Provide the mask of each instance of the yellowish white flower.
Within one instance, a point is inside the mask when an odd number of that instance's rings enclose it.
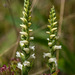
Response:
[[[34,38],[35,37],[30,37],[30,40],[33,40]]]
[[[51,28],[51,26],[49,25],[46,26],[49,28]]]
[[[45,32],[48,34],[50,34],[50,32],[48,31]]]
[[[57,30],[57,28],[54,28],[50,31],[54,32],[53,31]]]
[[[54,63],[58,60],[55,58],[50,58],[49,61],[49,63],[55,62]]]
[[[26,40],[20,41],[21,45],[23,43],[27,45],[28,43],[28,41]]]
[[[57,35],[53,34],[51,35],[50,36],[51,39]]]
[[[31,23],[31,22],[29,22],[28,24],[30,27]]]
[[[29,48],[24,48],[23,50],[27,53],[29,53]]]
[[[47,38],[48,41],[51,39]]]
[[[29,29],[29,32],[32,32],[33,30],[34,29]]]
[[[22,12],[24,16],[27,16],[26,12],[22,11],[24,12]]]
[[[30,66],[30,62],[28,61],[24,61],[23,65],[29,67]]]
[[[48,42],[48,46],[52,46],[52,42]]]
[[[16,53],[16,57],[20,57],[20,52],[17,51]]]
[[[25,44],[20,41],[20,46],[23,47],[24,45]]]
[[[54,26],[58,23],[56,22],[54,22],[53,25]]]
[[[35,53],[34,53],[29,57],[35,59],[36,57],[35,58]]]
[[[27,26],[23,24],[20,24],[21,27],[27,29]]]
[[[21,52],[21,56],[24,56],[23,52],[22,54]]]
[[[51,53],[44,53],[43,57],[45,58],[46,57],[51,57]]]
[[[28,35],[26,32],[20,32],[21,35],[29,36]]]
[[[55,45],[53,48],[55,49],[53,50],[57,50],[62,49],[61,45],[59,46]]]
[[[35,46],[30,46],[29,48],[34,51],[35,50]]]
[[[57,18],[55,17],[52,19],[55,20]]]
[[[22,70],[23,65],[22,65],[20,61],[17,65],[18,68]]]
[[[20,18],[23,22],[27,22],[28,21],[24,18]]]

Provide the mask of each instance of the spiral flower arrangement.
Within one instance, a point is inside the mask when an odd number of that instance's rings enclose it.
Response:
[[[48,57],[48,64],[50,68],[50,72],[51,74],[56,71],[57,65],[58,67],[57,63],[56,54],[56,50],[57,50],[61,49],[61,45],[57,45],[58,36],[57,35],[57,26],[56,15],[54,5],[51,9],[48,21],[49,21],[49,25],[46,26],[49,28],[49,31],[46,31],[47,34],[49,34],[49,38],[47,38],[48,42],[48,45],[50,49],[48,53],[44,53],[43,57],[46,58],[44,57]]]
[[[23,17],[19,19],[23,20],[22,21],[22,24],[20,24],[21,30],[20,35],[21,33],[21,37],[20,44],[21,50],[19,53],[17,50],[16,54],[16,58],[17,57],[21,59],[21,62],[18,63],[17,66],[20,70],[21,68],[22,74],[23,75],[28,75],[28,73],[32,65],[32,62],[30,62],[30,58],[34,58],[35,60],[35,53],[31,54],[33,50],[34,51],[35,50],[35,46],[30,46],[30,40],[33,40],[34,38],[35,37],[30,37],[30,35],[29,35],[31,31],[34,31],[31,29],[29,29],[31,24],[31,12],[30,8],[31,4],[30,5],[30,0],[24,0],[24,9],[22,13],[23,13]]]

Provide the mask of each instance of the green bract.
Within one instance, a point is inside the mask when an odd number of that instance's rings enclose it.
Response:
[[[30,40],[33,40],[34,38],[35,37],[30,37],[29,34],[32,30],[33,29],[29,29],[29,28],[31,24],[31,17],[30,4],[30,0],[24,0],[24,9],[22,13],[23,13],[23,17],[19,18],[22,20],[22,24],[20,24],[21,28],[20,35],[21,33],[21,38],[20,42],[21,52],[16,52],[16,57],[19,57],[21,59],[21,63],[20,61],[17,65],[18,68],[22,70],[22,75],[28,75],[28,73],[30,69],[32,64],[31,63],[29,60],[30,58],[34,58],[35,60],[35,54],[32,54],[31,56],[31,51],[33,50],[34,51],[35,50],[35,46],[30,46]]]
[[[49,38],[47,38],[48,42],[48,46],[50,47],[49,53],[44,53],[44,57],[48,57],[48,64],[50,68],[51,73],[55,72],[56,71],[57,63],[56,54],[56,50],[62,49],[61,48],[61,46],[57,45],[57,38],[58,40],[57,31],[57,26],[56,15],[54,7],[54,5],[51,9],[48,21],[49,21],[49,25],[46,26],[49,28],[49,31],[46,31],[47,34],[49,34]]]

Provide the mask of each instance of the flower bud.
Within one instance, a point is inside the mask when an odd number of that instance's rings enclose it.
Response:
[[[25,32],[20,32],[21,35],[25,35],[27,37],[29,35]]]
[[[50,34],[50,32],[48,31],[45,32],[48,34]]]
[[[22,21],[27,23],[27,20],[24,18],[20,18]]]
[[[20,24],[21,27],[27,29],[27,26],[23,24]]]
[[[28,24],[29,28],[31,26],[31,22],[29,22]]]
[[[29,48],[25,48],[23,49],[28,55],[29,51]]]
[[[52,46],[52,42],[49,42],[48,45],[50,48]]]
[[[51,28],[51,26],[49,25],[46,26],[49,28]]]
[[[51,34],[50,37],[51,39],[55,37],[55,34]]]
[[[57,31],[57,28],[53,28],[52,30],[51,28],[51,32],[55,31],[56,29]]]
[[[58,23],[56,22],[54,22],[53,25],[54,26]]]
[[[28,41],[26,40],[21,41],[19,42],[27,45],[28,45]]]
[[[25,17],[27,16],[27,13],[23,11],[24,12],[22,12]]]

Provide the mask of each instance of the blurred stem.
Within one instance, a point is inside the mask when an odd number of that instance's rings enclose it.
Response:
[[[18,32],[18,28],[17,30],[16,26],[13,14],[11,8],[9,0],[6,0],[8,9],[12,19],[14,29],[15,29],[17,36],[18,38],[19,33]]]
[[[64,10],[65,0],[61,0],[60,13],[59,25],[58,30],[58,35],[60,39],[61,37],[61,30],[63,19]],[[57,59],[57,63],[59,59],[59,51],[58,49],[56,55]],[[56,72],[58,69],[59,68],[56,68]]]

